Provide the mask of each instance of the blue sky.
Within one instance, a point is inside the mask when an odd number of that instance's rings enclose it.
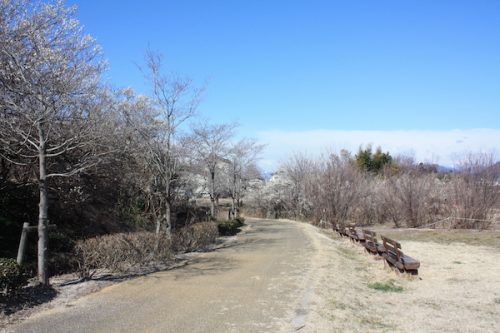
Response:
[[[418,159],[450,164],[452,155],[464,150],[500,150],[500,1],[419,0],[334,1],[116,1],[72,0],[67,3],[79,5],[78,16],[88,33],[94,36],[103,47],[109,66],[107,76],[116,86],[130,86],[141,92],[147,92],[147,86],[134,63],[141,63],[147,45],[165,55],[167,69],[188,75],[199,84],[209,83],[199,113],[213,121],[238,121],[241,125],[241,134],[266,141],[279,135],[285,141],[295,133],[302,138],[285,151],[271,141],[264,157],[264,167],[270,168],[277,163],[275,156],[286,157],[288,150],[317,152],[326,147],[355,146],[371,143],[375,145],[388,142],[388,138],[405,138],[406,146],[391,145],[397,154],[412,152]],[[457,151],[443,150],[439,141],[448,134],[455,144],[449,148]],[[339,131],[345,134],[340,141],[335,138]],[[435,134],[436,142],[429,140]]]

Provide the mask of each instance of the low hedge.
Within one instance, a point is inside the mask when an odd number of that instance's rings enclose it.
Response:
[[[171,245],[173,251],[178,252],[188,252],[207,249],[210,244],[215,243],[218,233],[218,226],[213,222],[201,222],[186,226],[175,231],[172,236]]]
[[[230,220],[220,221],[218,222],[218,226],[219,234],[223,236],[231,236],[236,234],[241,231],[240,227],[244,226],[244,218],[240,217]]]
[[[152,232],[137,232],[133,233],[120,233],[100,236],[78,241],[75,246],[74,250],[75,258],[78,264],[78,271],[81,277],[87,278],[92,276],[96,269],[103,268],[118,272],[126,272],[134,266],[139,265],[146,264],[150,262],[164,261],[171,258],[170,241],[164,234],[158,235]]]
[[[175,252],[188,252],[207,248],[209,244],[214,243],[218,235],[217,226],[214,222],[203,222],[184,227],[174,231],[169,239],[165,233],[157,235],[152,232],[121,233],[99,236],[83,240],[77,241],[74,250],[74,257],[77,264],[79,274],[83,278],[91,278],[97,269],[106,269],[117,272],[126,272],[133,267],[155,262],[163,262],[169,260]]]

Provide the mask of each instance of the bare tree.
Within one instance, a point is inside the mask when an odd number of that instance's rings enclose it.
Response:
[[[166,75],[162,73],[162,55],[158,53],[148,50],[146,53],[147,73],[146,74],[152,86],[153,95],[152,99],[158,112],[156,120],[160,127],[155,145],[150,145],[150,152],[153,157],[151,160],[155,165],[164,189],[165,220],[168,237],[172,228],[171,217],[173,186],[176,180],[179,170],[179,160],[178,151],[175,146],[179,127],[190,118],[194,115],[200,100],[201,90],[194,88],[191,80],[175,74]],[[159,225],[156,232],[159,233]]]
[[[399,228],[404,221],[407,227],[418,227],[441,217],[437,215],[439,214],[441,206],[440,185],[438,180],[434,175],[426,173],[417,169],[409,169],[402,173],[391,177],[383,184],[387,187],[384,196],[384,206],[388,216],[395,224]]]
[[[178,179],[180,168],[180,151],[177,146],[179,127],[194,115],[200,100],[201,90],[194,88],[191,80],[173,73],[167,75],[162,72],[163,56],[148,49],[145,56],[146,67],[143,71],[152,88],[152,94],[151,99],[134,102],[132,96],[127,97],[130,101],[125,106],[124,110],[129,121],[142,143],[140,150],[135,152],[141,158],[149,170],[149,179],[145,188],[148,195],[150,204],[156,220],[156,233],[159,234],[164,220],[167,236],[170,237],[172,226],[172,206],[174,193],[173,188]]]
[[[494,154],[484,153],[477,154],[468,154],[459,162],[457,167],[458,171],[450,184],[451,202],[450,213],[458,219],[454,223],[454,227],[459,228],[476,228],[485,229],[492,223],[488,221],[493,208],[497,207],[500,201],[500,192],[498,184],[498,164],[495,164]]]
[[[256,176],[254,170],[256,169],[254,164],[259,154],[265,146],[258,144],[254,139],[242,139],[230,147],[228,157],[230,161],[229,184],[230,193],[232,201],[231,212],[233,218],[239,216],[239,213],[243,188],[245,187],[244,180],[248,181],[250,176]]]
[[[327,218],[334,223],[344,223],[350,218],[353,211],[362,194],[361,190],[363,187],[363,175],[356,170],[349,156],[345,153],[340,156],[332,153],[324,162],[323,169],[323,177],[321,177],[321,182],[323,197],[321,201],[324,205]]]
[[[75,8],[66,8],[61,0],[45,4],[35,3],[24,0],[6,0],[0,2],[0,138],[2,157],[15,164],[22,165],[38,164],[36,182],[39,188],[38,251],[38,277],[41,284],[48,285],[47,264],[47,246],[48,196],[47,181],[53,177],[68,177],[76,174],[96,163],[96,145],[94,129],[99,120],[95,115],[99,107],[99,79],[103,66],[99,56],[100,49],[91,37],[82,35],[78,21],[74,18]],[[51,161],[69,152],[78,152],[79,158],[73,162],[53,163]]]
[[[165,209],[165,219],[168,236],[172,227],[171,217],[173,186],[179,170],[179,156],[177,156],[175,146],[179,127],[190,118],[194,115],[200,101],[201,90],[194,88],[191,80],[175,74],[166,75],[162,73],[162,55],[158,53],[148,50],[146,53],[147,73],[146,74],[152,86],[153,94],[153,102],[158,111],[158,115],[157,120],[161,127],[161,137],[158,138],[158,142],[162,147],[158,147],[157,152],[163,147],[162,155],[158,154],[153,160],[157,168],[163,184],[164,189]]]
[[[306,189],[308,177],[310,176],[313,169],[313,160],[300,153],[294,153],[281,167],[285,172],[292,185],[291,191],[292,199],[291,197],[292,202],[290,204],[292,208],[294,217],[305,217],[312,205],[306,198]]]
[[[116,97],[116,106],[119,111],[124,117],[127,125],[124,130],[124,134],[127,138],[127,150],[130,157],[133,157],[137,164],[137,169],[133,171],[137,182],[143,194],[146,205],[146,211],[152,216],[156,226],[156,234],[159,234],[164,216],[163,194],[164,188],[163,176],[162,172],[165,165],[165,148],[161,139],[163,132],[162,124],[157,122],[158,112],[154,110],[152,101],[146,96],[137,95],[130,89],[126,89],[119,92]]]
[[[294,211],[292,206],[292,191],[293,185],[291,181],[287,176],[285,171],[280,169],[272,175],[271,179],[266,183],[264,188],[258,194],[256,198],[254,195],[254,204],[257,203],[261,206],[261,211],[263,216],[274,218],[292,217],[289,213]]]
[[[217,209],[216,204],[220,195],[220,191],[216,186],[216,182],[218,167],[224,162],[229,162],[228,158],[229,146],[229,141],[233,135],[237,124],[229,124],[223,123],[221,124],[201,124],[193,128],[193,134],[191,138],[191,146],[194,153],[194,158],[208,171],[209,185],[208,191],[211,203],[211,216],[215,218]]]

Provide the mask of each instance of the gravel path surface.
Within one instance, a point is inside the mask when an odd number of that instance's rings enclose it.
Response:
[[[315,304],[315,287],[322,276],[320,272],[321,257],[323,250],[320,243],[331,244],[331,240],[318,232],[310,225],[294,222],[249,219],[247,230],[230,241],[222,248],[212,252],[195,254],[190,257],[188,265],[174,270],[156,273],[111,286],[66,305],[39,313],[26,321],[6,331],[20,332],[233,332],[279,332],[302,331],[306,326],[310,307]]]
[[[406,241],[402,243],[404,251],[422,262],[418,279],[410,279],[384,267],[383,259],[367,254],[360,245],[304,223],[280,220],[264,220],[248,219],[245,232],[225,242],[223,247],[211,252],[187,255],[188,265],[172,270],[152,274],[107,287],[71,303],[38,313],[20,325],[8,328],[6,332],[213,332],[298,332],[302,333],[345,332],[498,332],[498,319],[500,315],[500,251],[496,248],[466,245],[461,243],[445,244],[430,242]],[[395,286],[395,290],[377,290],[374,285]]]

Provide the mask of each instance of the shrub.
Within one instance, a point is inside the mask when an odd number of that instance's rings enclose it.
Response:
[[[245,219],[242,217],[238,217],[233,220],[238,226],[239,227],[245,226],[244,225]]]
[[[17,264],[16,260],[8,258],[0,258],[0,291],[4,291],[8,294],[15,291],[23,286],[27,283],[27,276],[21,266]]]
[[[83,240],[77,242],[74,249],[80,275],[87,278],[92,276],[96,269],[103,268],[113,271],[124,272],[136,265],[166,260],[171,258],[170,241],[165,234],[156,235],[154,232],[137,232],[133,233],[122,233],[100,236]]]
[[[499,178],[499,164],[494,164],[494,157],[489,154],[468,155],[459,165],[457,175],[449,182],[450,202],[449,213],[458,219],[452,219],[452,228],[481,229],[488,229],[492,224],[491,215],[500,202],[500,191],[497,185]]]
[[[184,227],[173,232],[171,240],[164,234],[157,235],[152,232],[118,233],[118,234],[100,236],[78,241],[75,246],[74,251],[78,269],[80,276],[84,278],[89,278],[94,274],[95,270],[101,268],[119,272],[125,272],[134,266],[163,261],[170,259],[173,251],[178,252],[187,252],[206,248],[209,244],[214,243],[218,235],[217,225],[212,222],[203,222]]]
[[[241,231],[240,229],[244,224],[244,219],[240,217],[232,220],[219,221],[217,225],[218,227],[219,234],[223,236],[231,236],[236,234]]]
[[[387,215],[395,224],[397,228],[404,224],[408,227],[412,228],[419,227],[440,219],[443,211],[444,198],[443,193],[443,185],[433,174],[425,174],[419,171],[411,171],[395,176],[394,176],[386,182],[387,190],[384,194],[384,205],[386,209]]]
[[[172,234],[172,250],[176,252],[188,252],[207,248],[210,244],[214,243],[218,235],[218,231],[217,224],[213,222],[203,222],[190,225],[177,230]]]
[[[47,258],[48,262],[47,261],[50,276],[63,274],[75,271],[76,264],[73,253],[73,249],[75,245],[75,241],[63,230],[59,229],[49,233],[50,256]],[[36,263],[33,260],[30,264],[27,259],[27,266],[32,266]],[[30,253],[35,253],[33,248]],[[36,267],[30,267],[35,271]]]

